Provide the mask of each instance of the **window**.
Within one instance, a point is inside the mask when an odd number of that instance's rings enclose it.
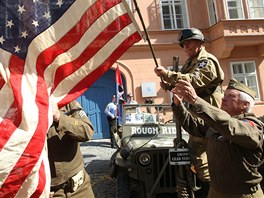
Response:
[[[264,18],[264,1],[262,0],[248,0],[249,10],[250,14],[249,12],[250,18]]]
[[[231,69],[233,77],[237,80],[241,82],[255,90],[257,94],[256,99],[259,99],[259,95],[258,84],[256,73],[255,62],[253,61],[247,61],[245,62],[231,62]]]
[[[228,12],[228,15],[229,19],[240,19],[244,18],[242,6],[242,4],[241,0],[226,0]]]
[[[207,0],[207,4],[208,10],[209,15],[210,25],[214,25],[217,21],[216,7],[215,7],[216,5],[215,0]]]
[[[188,27],[187,20],[187,15],[186,0],[161,0],[161,13],[163,29],[170,30],[181,28],[185,28]]]

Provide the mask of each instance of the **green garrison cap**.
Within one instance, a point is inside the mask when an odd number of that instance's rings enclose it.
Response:
[[[235,89],[246,93],[252,97],[254,100],[256,96],[256,92],[255,91],[244,84],[240,82],[235,79],[232,78],[232,80],[231,78],[227,89]]]

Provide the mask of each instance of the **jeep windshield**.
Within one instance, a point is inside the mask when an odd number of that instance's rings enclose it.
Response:
[[[135,104],[131,105],[125,104],[122,108],[122,144],[125,145],[129,143],[127,146],[135,148],[144,146],[145,147],[173,147],[173,139],[176,138],[177,133],[175,125],[176,124],[173,115],[172,109],[170,104]],[[188,135],[184,130],[182,133],[182,138],[187,139]]]

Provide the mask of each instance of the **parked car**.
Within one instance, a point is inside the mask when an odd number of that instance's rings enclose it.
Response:
[[[116,198],[132,198],[130,197],[140,198],[171,197],[177,197],[176,188],[176,175],[179,168],[177,164],[184,165],[190,164],[190,161],[188,153],[184,147],[180,149],[175,149],[175,142],[186,142],[188,138],[188,134],[183,131],[177,133],[175,121],[173,117],[172,109],[170,104],[141,104],[143,105],[137,104],[133,105],[123,105],[122,116],[122,127],[118,134],[116,132],[116,137],[118,148],[111,159],[111,176],[115,178],[117,183],[116,192]]]

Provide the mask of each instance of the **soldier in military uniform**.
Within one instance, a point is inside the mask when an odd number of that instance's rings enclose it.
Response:
[[[77,101],[73,101],[62,108],[58,110],[57,104],[53,104],[53,123],[48,132],[48,154],[51,172],[51,197],[71,197],[82,198],[86,197],[93,198],[94,196],[91,184],[90,177],[85,170],[83,158],[80,148],[79,142],[84,142],[92,139],[94,131],[93,127],[89,119],[86,115],[81,106]]]
[[[258,170],[263,177],[264,175],[264,163],[262,164],[261,165]],[[263,115],[259,117],[257,118],[262,121],[264,124],[264,115]],[[263,191],[264,189],[264,180],[261,181],[261,187]]]
[[[220,87],[224,79],[224,74],[216,57],[206,51],[203,45],[205,42],[205,37],[199,29],[193,28],[189,28],[181,31],[178,36],[179,45],[183,48],[188,58],[184,65],[182,67],[179,72],[171,71],[167,70],[161,66],[155,68],[156,74],[164,80],[161,86],[166,89],[170,89],[174,87],[175,83],[180,79],[184,79],[189,81],[195,89],[198,95],[199,96],[211,104],[219,108],[223,94]],[[198,177],[201,181],[202,186],[202,190],[195,193],[199,197],[207,197],[207,193],[209,189],[209,182],[210,178],[209,176],[207,158],[205,150],[206,146],[206,139],[190,135],[188,143],[191,159]]]
[[[208,159],[210,178],[210,188],[208,198],[263,198],[264,196],[260,184],[262,177],[258,171],[258,167],[261,163],[263,150],[263,123],[250,112],[254,105],[255,91],[234,79],[231,79],[222,99],[221,109],[214,107],[198,96],[190,82],[183,80],[179,80],[172,91],[174,94],[173,110],[176,117],[187,132],[195,136],[204,137],[208,138],[206,151]],[[183,105],[182,100],[188,101],[192,106],[188,109]]]
[[[262,116],[260,116],[259,118],[264,124],[264,115]]]

